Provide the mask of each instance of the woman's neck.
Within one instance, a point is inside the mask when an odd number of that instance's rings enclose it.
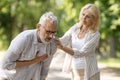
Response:
[[[88,28],[88,27],[84,25],[82,26],[80,31],[83,32],[87,32]]]

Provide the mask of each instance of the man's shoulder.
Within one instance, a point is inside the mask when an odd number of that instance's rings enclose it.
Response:
[[[37,30],[26,30],[22,32],[16,37],[26,38],[30,38],[34,37],[34,35],[36,31]]]
[[[19,34],[25,36],[29,35],[32,35],[37,31],[35,30],[26,30],[22,32]]]
[[[36,30],[26,30],[22,32],[15,37],[12,41],[15,41],[13,42],[18,41],[22,42],[26,41],[28,42],[28,41],[34,38],[34,35]]]

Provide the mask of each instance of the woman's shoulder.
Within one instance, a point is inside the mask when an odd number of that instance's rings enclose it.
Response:
[[[93,33],[91,33],[91,36],[96,36],[100,37],[100,32],[98,30]]]
[[[73,26],[69,29],[73,32],[78,29],[79,29],[79,23],[77,23],[73,25]]]
[[[97,35],[100,35],[100,32],[98,30],[93,34]]]

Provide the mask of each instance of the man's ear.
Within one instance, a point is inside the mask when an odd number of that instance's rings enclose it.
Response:
[[[41,24],[37,24],[36,27],[37,30],[40,30]]]

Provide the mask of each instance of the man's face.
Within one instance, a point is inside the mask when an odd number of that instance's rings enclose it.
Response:
[[[41,41],[42,42],[46,44],[50,42],[50,41],[53,37],[57,31],[57,27],[53,24],[49,21],[51,20],[47,20],[45,26],[41,26],[40,29],[39,34],[38,34]]]

